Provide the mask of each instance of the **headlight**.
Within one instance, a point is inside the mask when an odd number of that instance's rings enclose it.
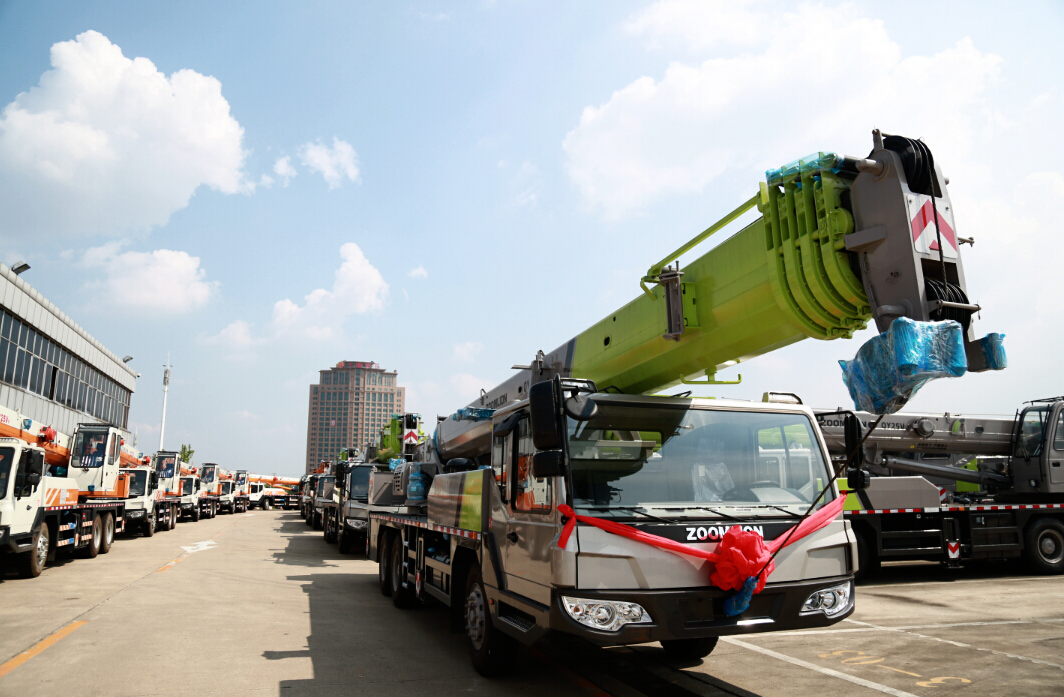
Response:
[[[835,617],[847,611],[852,605],[853,596],[851,583],[847,582],[839,585],[816,591],[809,596],[801,608],[800,615],[822,613],[829,617]]]
[[[132,518],[140,517],[144,515],[145,511],[141,509],[126,510],[126,516]]]
[[[363,529],[368,527],[368,521],[361,519],[346,519],[345,522],[347,526],[356,529]]]
[[[616,631],[626,624],[640,624],[649,623],[653,621],[647,612],[639,604],[621,601],[579,599],[562,596],[562,604],[569,615],[578,622],[586,626],[603,631]]]

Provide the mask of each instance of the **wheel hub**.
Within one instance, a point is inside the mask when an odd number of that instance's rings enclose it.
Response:
[[[48,542],[47,538],[43,533],[38,535],[36,550],[35,550],[37,561],[39,566],[43,566],[46,561],[48,550]]]
[[[475,586],[467,598],[466,605],[466,631],[475,649],[480,650],[484,643],[486,615],[483,595],[479,586]]]
[[[1064,555],[1064,540],[1057,534],[1053,531],[1045,531],[1039,541],[1039,550],[1043,558],[1050,563],[1058,563]]]

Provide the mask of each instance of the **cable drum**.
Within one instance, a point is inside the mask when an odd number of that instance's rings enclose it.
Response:
[[[925,143],[920,140],[894,135],[884,135],[884,148],[894,152],[899,156],[909,188],[913,193],[930,196],[941,197],[942,193],[934,174],[934,161],[932,153]]]
[[[964,291],[957,285],[933,279],[925,279],[925,288],[926,298],[929,303],[936,300],[963,304],[968,305],[969,301]],[[934,321],[952,320],[958,322],[966,332],[969,327],[973,311],[968,309],[949,307],[941,307],[930,313],[930,318]]]

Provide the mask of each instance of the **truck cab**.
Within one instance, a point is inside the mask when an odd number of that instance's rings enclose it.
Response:
[[[326,542],[337,542],[341,553],[361,552],[365,550],[369,527],[368,509],[370,475],[374,468],[373,463],[359,462],[341,462],[337,464],[334,484],[331,501],[326,503],[323,512],[323,526]]]
[[[246,512],[250,507],[250,501],[249,496],[250,492],[248,474],[247,470],[238,470],[233,473],[234,504],[236,512]]]
[[[236,493],[234,483],[232,479],[225,479],[218,483],[218,508],[219,512],[225,512],[232,514],[236,512]]]
[[[186,475],[180,477],[180,500],[181,516],[188,518],[197,523],[201,516],[201,483],[199,477],[194,475]]]
[[[544,416],[534,414],[527,399],[488,413],[475,414],[472,423],[440,422],[464,430],[463,447],[476,457],[453,458],[430,481],[424,518],[371,511],[370,556],[380,563],[382,587],[400,607],[427,595],[451,606],[455,623],[465,623],[476,668],[489,675],[508,641],[534,642],[552,631],[576,634],[601,645],[660,642],[670,655],[688,660],[709,654],[720,636],[757,631],[795,630],[833,625],[853,613],[856,541],[842,516],[781,550],[764,588],[740,615],[727,616],[722,605],[734,592],[709,585],[714,563],[678,554],[581,522],[563,546],[560,541],[567,519],[558,506],[570,505],[577,515],[601,519],[710,553],[733,526],[769,541],[786,535],[823,491],[818,508],[838,498],[826,447],[811,410],[804,405],[599,393],[569,399],[553,430],[555,441],[542,437]]]
[[[332,502],[334,488],[335,476],[331,475],[320,475],[315,484],[312,516],[311,519],[311,524],[314,529],[321,530],[323,526],[323,506],[328,502]]]
[[[1064,401],[1057,399],[1037,400],[1021,412],[1016,423],[1010,464],[1015,494],[1021,496],[1039,495],[1047,500],[1064,500]]]
[[[156,531],[172,529],[176,516],[172,510],[177,507],[165,498],[164,491],[159,487],[158,473],[152,465],[147,465],[130,468],[123,468],[122,472],[127,475],[129,484],[125,507],[126,529],[128,534],[138,529],[147,537],[153,536]]]

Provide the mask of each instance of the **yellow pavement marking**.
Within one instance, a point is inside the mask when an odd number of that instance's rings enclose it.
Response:
[[[916,677],[924,677],[918,674],[906,671],[888,666],[880,665],[878,667]]]
[[[42,640],[26,651],[19,654],[6,662],[0,666],[0,679],[16,668],[84,625],[87,621],[74,621]]]

